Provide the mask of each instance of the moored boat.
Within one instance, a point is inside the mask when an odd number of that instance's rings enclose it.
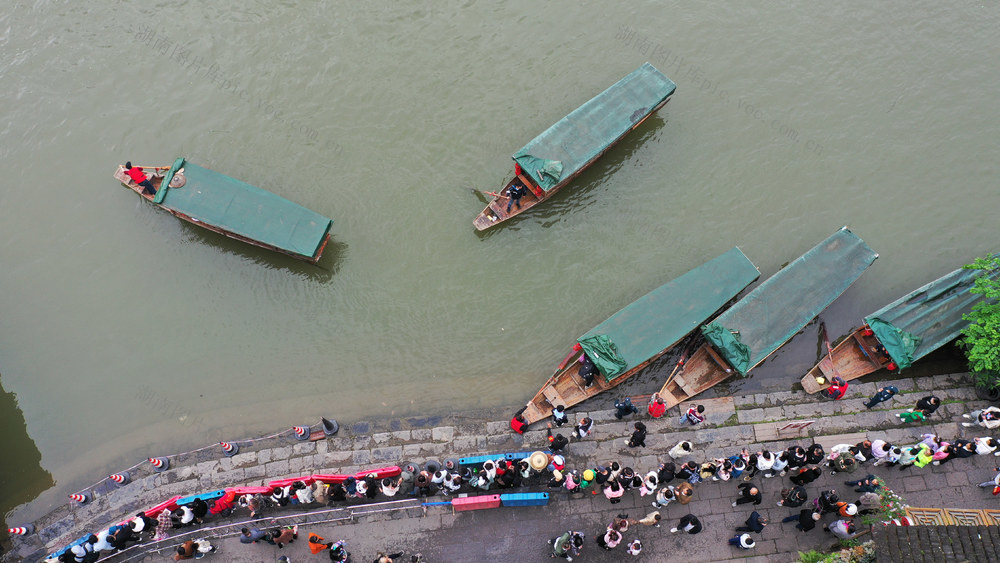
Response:
[[[146,177],[156,189],[155,195],[149,195],[129,177],[123,165],[118,167],[113,175],[116,179],[155,205],[183,220],[229,237],[313,263],[318,262],[329,240],[332,220],[270,192],[223,174],[196,165],[180,157],[171,166],[155,167],[152,177]]]
[[[652,291],[621,310],[579,338],[573,348],[554,373],[527,405],[522,415],[528,425],[549,416],[557,405],[569,407],[618,385],[637,373],[651,362],[679,343],[684,337],[723,307],[759,276],[759,271],[737,247],[725,253]],[[588,374],[589,386],[581,371]]]
[[[659,394],[670,408],[702,392],[735,374],[745,377],[841,295],[879,256],[861,239],[844,227],[773,275],[700,330],[707,340],[695,352],[680,371],[665,382]]]
[[[515,163],[515,175],[495,196],[473,222],[476,229],[482,231],[524,212],[548,198],[572,180],[608,150],[665,104],[676,89],[676,85],[648,62],[643,65],[554,124],[513,155]],[[515,185],[524,189],[517,206],[509,206],[509,190]]]
[[[827,388],[832,377],[837,376],[848,382],[886,367],[892,370],[908,368],[916,361],[958,337],[969,322],[962,318],[982,299],[982,295],[971,293],[978,271],[960,268],[909,293],[864,318],[864,323],[824,356],[801,380],[804,390],[812,394]],[[1000,280],[1000,273],[995,273],[992,278]]]

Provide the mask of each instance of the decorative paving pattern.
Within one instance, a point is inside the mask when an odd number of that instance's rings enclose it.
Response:
[[[948,525],[948,520],[944,509],[930,508],[919,508],[907,507],[906,512],[907,516],[912,519],[915,525]]]
[[[906,507],[906,513],[913,521],[915,525],[952,525],[971,526],[1000,525],[1000,510],[955,509],[951,508],[944,509],[934,508],[922,508]]]

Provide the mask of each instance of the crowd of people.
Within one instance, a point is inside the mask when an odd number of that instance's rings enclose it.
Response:
[[[444,464],[406,465],[399,476],[380,478],[374,473],[337,482],[299,480],[271,488],[269,493],[240,494],[231,489],[215,500],[196,499],[173,510],[163,509],[154,518],[142,512],[123,524],[113,525],[67,550],[52,561],[83,563],[97,560],[101,554],[122,550],[139,541],[167,539],[172,531],[198,525],[209,519],[245,514],[254,520],[275,509],[292,506],[303,508],[330,506],[361,499],[391,498],[401,494],[421,497],[544,484],[545,488],[577,493],[601,494],[614,506],[628,493],[647,497],[653,510],[637,520],[621,513],[595,534],[594,540],[601,549],[612,550],[624,544],[626,553],[637,555],[643,550],[641,540],[625,541],[627,532],[637,526],[659,527],[669,504],[686,505],[695,497],[698,484],[715,481],[736,483],[733,507],[758,507],[762,502],[762,484],[773,478],[787,477],[789,485],[780,487],[778,506],[794,509],[781,523],[792,523],[802,532],[812,531],[829,515],[833,517],[820,527],[841,539],[851,538],[859,530],[854,518],[879,509],[882,479],[873,474],[844,482],[857,496],[842,495],[836,490],[808,491],[808,486],[825,472],[852,474],[864,465],[896,467],[901,471],[948,463],[954,459],[989,454],[1000,456],[1000,444],[992,437],[946,441],[933,434],[924,434],[916,444],[893,444],[883,439],[836,445],[827,453],[821,444],[793,445],[779,451],[743,449],[734,455],[705,459],[689,440],[681,440],[668,451],[669,460],[639,471],[617,460],[578,467],[568,467],[564,449],[594,433],[595,425],[591,417],[581,416],[567,439],[559,429],[571,423],[565,408],[557,405],[547,426],[547,447],[520,460],[490,459],[470,467],[448,459]],[[249,544],[262,542],[282,548],[298,539],[298,526],[263,529],[254,526],[243,528],[239,541]],[[767,518],[753,509],[743,526],[737,527],[728,543],[744,550],[756,546],[754,537],[769,525]],[[571,530],[550,541],[553,556],[569,560],[585,546],[585,533]],[[314,554],[325,550],[332,561],[351,561],[344,540],[329,542],[316,534],[309,534],[308,546]],[[175,560],[199,558],[216,550],[208,539],[190,540],[176,548]],[[965,426],[1000,427],[1000,408],[990,407],[967,414]],[[704,526],[696,515],[684,509],[669,532],[698,535]],[[648,429],[643,421],[635,421],[624,445],[630,448],[645,448]],[[681,413],[679,424],[696,425],[705,421],[705,407],[698,404]],[[938,397],[928,396],[903,413],[919,412],[922,417],[930,416],[940,405]],[[865,406],[869,408],[892,398],[899,390],[889,386],[880,388]],[[619,420],[639,412],[628,398],[614,403]],[[665,414],[664,401],[654,394],[647,408],[649,416],[657,419]],[[1000,472],[995,479],[979,484],[1000,495]],[[393,561],[399,556],[379,554],[380,560]],[[522,430],[515,415],[510,427]]]
[[[837,444],[827,452],[821,444],[793,445],[775,453],[764,448],[753,453],[746,448],[733,455],[708,459],[700,456],[690,441],[682,440],[669,450],[669,459],[643,473],[614,460],[590,466],[566,469],[562,452],[566,443],[549,426],[548,437],[550,444],[560,444],[558,451],[550,450],[549,487],[575,492],[590,490],[593,495],[603,494],[611,505],[617,504],[629,493],[649,498],[653,510],[640,519],[632,519],[621,513],[595,535],[594,541],[601,549],[610,550],[626,544],[628,554],[638,554],[642,548],[640,539],[627,543],[626,534],[636,524],[659,527],[664,515],[660,512],[670,504],[687,505],[695,497],[697,484],[716,481],[736,483],[733,507],[758,506],[763,502],[762,485],[772,478],[788,478],[788,484],[781,487],[777,505],[794,510],[780,523],[794,523],[797,530],[808,533],[818,527],[841,539],[850,539],[861,530],[856,518],[879,511],[884,487],[883,479],[869,472],[862,478],[845,480],[846,494],[833,489],[809,491],[809,485],[825,472],[851,474],[866,466],[898,467],[901,472],[977,455],[1000,455],[1000,443],[991,437],[946,441],[933,434],[923,434],[916,444],[894,444],[880,438],[852,444]],[[756,547],[755,534],[761,534],[770,522],[754,509],[727,543],[747,551]],[[570,530],[551,540],[551,556],[571,560],[584,548],[586,533]],[[1000,425],[1000,409],[991,407],[963,415],[972,421],[964,424],[992,428]],[[695,514],[682,510],[670,533],[699,534],[704,525]],[[902,412],[929,416],[942,404],[936,396],[920,398],[915,407]],[[704,408],[696,405],[681,414],[680,424],[698,424],[704,420]],[[626,446],[639,447],[645,445],[646,429],[642,422],[636,422]],[[898,390],[891,388],[881,388],[866,404],[869,408],[892,397]],[[617,401],[615,407],[620,419],[639,412],[630,401]],[[980,487],[992,487],[994,496],[1000,494],[1000,476],[999,472],[993,480],[981,483]],[[649,405],[650,416],[663,416],[655,394]],[[564,410],[560,409],[560,426],[568,423]],[[530,466],[530,460],[522,460],[522,466]]]

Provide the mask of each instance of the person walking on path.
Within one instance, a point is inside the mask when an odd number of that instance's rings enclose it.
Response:
[[[271,533],[273,541],[278,545],[279,549],[283,548],[285,544],[291,544],[294,540],[298,538],[298,527],[296,524],[295,526],[275,529]]]
[[[685,414],[681,416],[680,421],[681,425],[688,423],[693,426],[701,423],[705,421],[705,417],[703,414],[706,408],[702,405],[697,405],[696,407],[692,407],[687,410]]]
[[[995,406],[990,406],[986,408],[961,415],[965,418],[973,419],[976,422],[962,422],[963,427],[971,427],[977,424],[991,430],[1000,426],[1000,409]]]
[[[803,486],[813,481],[822,475],[822,470],[818,467],[812,466],[810,467],[802,467],[796,472],[789,477],[790,481],[797,486]]]
[[[872,397],[864,404],[867,409],[871,409],[878,404],[890,400],[893,396],[899,392],[897,387],[889,385],[890,386],[880,387]]]
[[[856,530],[854,522],[851,520],[840,519],[842,520],[837,520],[824,527],[825,530],[830,532],[839,538],[845,540],[849,539],[855,535]]]
[[[582,439],[589,435],[592,431],[593,425],[593,420],[589,417],[582,417],[574,428],[574,432],[573,436],[578,439]]]
[[[744,533],[729,539],[728,542],[731,545],[737,546],[742,549],[747,550],[751,549],[755,547],[755,542],[752,538],[749,533]]]
[[[768,522],[767,518],[760,515],[757,511],[753,511],[746,521],[744,526],[737,527],[734,531],[741,532],[754,532],[760,534],[762,533]]]
[[[921,411],[925,417],[929,417],[940,407],[941,403],[940,399],[937,397],[932,395],[921,398],[916,404],[915,407],[908,410],[913,411]]]
[[[560,404],[555,407],[552,413],[553,422],[557,427],[561,427],[569,421],[568,416],[565,411],[565,406]]]
[[[849,385],[846,381],[839,377],[834,377],[832,380],[831,385],[820,393],[823,397],[834,400],[840,400],[845,396]]]
[[[679,460],[680,458],[690,456],[693,451],[693,444],[689,441],[683,440],[679,442],[672,448],[668,451],[668,455],[675,460]]]
[[[923,411],[910,409],[897,414],[896,415],[900,420],[901,423],[920,422],[924,421],[927,418]]]
[[[1000,467],[996,467],[995,470],[999,472],[992,480],[983,482],[978,484],[978,487],[987,488],[992,488],[993,490],[992,494],[995,496],[1000,494]]]
[[[645,440],[647,432],[645,424],[640,421],[634,422],[634,430],[627,444],[628,446],[633,448],[638,447],[646,447]]]
[[[662,508],[667,506],[672,501],[676,500],[675,488],[672,486],[667,486],[659,489],[656,494],[654,502],[651,503],[654,508]]]
[[[797,514],[793,514],[783,519],[782,522],[788,522],[797,521],[796,528],[803,532],[808,532],[815,528],[816,524],[822,517],[820,512],[809,509],[803,509]]]
[[[641,543],[639,539],[635,539],[629,544],[626,552],[630,555],[637,556],[641,553],[642,549]]]
[[[551,428],[551,423],[547,423],[547,439],[549,442],[549,451],[556,452],[562,451],[569,442],[567,438],[561,434],[557,434],[553,435]]]
[[[259,541],[264,541],[274,546],[275,542],[271,538],[270,534],[255,527],[247,528],[245,527],[241,529],[240,543],[247,544],[256,543]]]
[[[875,475],[869,474],[863,479],[852,481],[844,481],[845,485],[859,487],[854,491],[859,493],[874,492],[881,488],[881,481]]]
[[[632,519],[628,521],[631,523],[638,524],[660,528],[661,515],[659,511],[654,511],[649,513],[641,519],[636,520]]]
[[[623,419],[626,416],[637,413],[638,409],[633,405],[629,397],[625,397],[624,399],[615,402],[614,406],[616,410],[615,416],[619,420]]]
[[[783,506],[791,508],[796,508],[802,505],[808,498],[805,488],[800,486],[789,489],[783,489],[781,493],[783,499],[777,502],[777,506]]]
[[[599,534],[596,539],[597,544],[606,550],[610,550],[618,546],[622,539],[622,535],[615,529],[609,526],[603,534]]]
[[[675,533],[682,531],[693,535],[702,531],[702,523],[692,514],[687,514],[682,517],[676,527],[671,528],[670,532]]]
[[[569,561],[573,561],[573,555],[578,555],[583,545],[585,536],[583,532],[574,531],[570,530],[549,542],[552,546],[552,552],[549,557],[558,557],[563,558]]]
[[[684,482],[675,487],[675,495],[678,501],[682,505],[686,505],[693,499],[693,488],[691,484],[687,482]]]
[[[741,504],[752,503],[756,506],[761,504],[762,495],[757,487],[751,483],[739,483],[738,488],[740,497],[732,503],[733,508]]]
[[[993,454],[995,456],[1000,456],[1000,451],[997,450],[999,445],[996,439],[989,437],[978,437],[973,439],[976,445],[976,453],[979,455]]]

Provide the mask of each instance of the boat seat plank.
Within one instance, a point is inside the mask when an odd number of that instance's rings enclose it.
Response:
[[[553,407],[564,402],[562,398],[553,386],[546,386],[542,391],[542,393],[545,398]]]
[[[867,345],[860,333],[856,331],[852,335],[854,339],[860,350],[864,356],[873,366],[877,367],[881,367],[881,363],[874,358],[872,356],[867,349]]]
[[[711,345],[705,343],[704,347],[709,355],[727,374],[732,372],[732,369],[727,363],[715,350]]]

